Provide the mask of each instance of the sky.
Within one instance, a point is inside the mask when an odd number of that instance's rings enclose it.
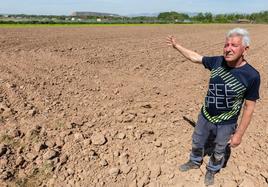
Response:
[[[113,13],[121,15],[127,15],[145,13],[157,13],[169,11],[174,11],[183,13],[210,12],[214,14],[225,13],[250,13],[263,11],[268,10],[268,0],[0,0],[0,14],[26,14],[49,15],[71,15],[72,12],[79,11],[99,12],[106,13]]]

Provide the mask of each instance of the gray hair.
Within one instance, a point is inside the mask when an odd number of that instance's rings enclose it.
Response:
[[[248,47],[250,43],[250,41],[249,34],[247,30],[242,28],[235,28],[229,31],[228,32],[226,35],[227,38],[234,36],[241,36],[242,38],[242,44],[246,47]]]

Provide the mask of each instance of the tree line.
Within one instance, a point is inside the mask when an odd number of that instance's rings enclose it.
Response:
[[[193,16],[188,16],[190,15],[173,11],[171,12],[163,12],[156,16],[150,16],[152,17],[144,16],[131,17],[121,16],[76,16],[64,16],[42,15],[26,15],[22,14],[18,15],[0,15],[0,23],[30,23],[34,24],[38,23],[38,24],[42,23],[46,24],[61,23],[105,23],[109,24],[110,23],[169,23],[233,23],[238,22],[242,20],[248,23],[268,23],[268,11],[264,11],[256,13],[248,14],[218,14],[214,15],[210,12],[204,13],[198,13]]]
[[[164,12],[159,14],[157,18],[160,20],[164,20],[172,22],[173,21],[182,22],[186,20],[188,20],[192,22],[203,23],[232,23],[236,22],[240,20],[247,20],[253,23],[268,23],[268,11],[263,11],[263,12],[248,14],[234,14],[236,13],[230,14],[219,14],[213,15],[213,14],[209,12],[205,13],[199,13],[195,15],[190,17],[189,15],[183,13],[173,12]]]

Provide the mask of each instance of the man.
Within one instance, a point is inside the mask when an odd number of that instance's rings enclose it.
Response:
[[[211,133],[215,136],[215,147],[208,163],[205,178],[205,185],[212,185],[214,182],[214,175],[219,172],[223,165],[225,160],[226,147],[229,145],[231,147],[235,147],[239,145],[252,117],[256,101],[259,97],[260,75],[244,58],[249,48],[249,43],[250,41],[248,33],[245,29],[237,28],[231,30],[227,33],[223,51],[223,56],[204,57],[195,52],[185,48],[178,44],[173,36],[169,36],[167,39],[167,44],[180,52],[186,58],[195,63],[203,64],[205,68],[209,69],[211,73],[207,95],[192,136],[192,149],[189,161],[179,167],[181,172],[199,168],[202,163],[204,152],[204,147]],[[244,104],[242,117],[240,123],[237,128],[237,121],[243,102]]]

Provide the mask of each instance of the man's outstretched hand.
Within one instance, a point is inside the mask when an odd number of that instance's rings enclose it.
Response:
[[[171,46],[179,52],[186,58],[190,60],[192,62],[196,63],[201,64],[203,56],[202,56],[199,54],[180,45],[181,44],[176,43],[176,38],[173,36],[168,36],[166,39],[166,41],[167,45]]]
[[[176,38],[173,36],[168,36],[166,39],[166,41],[167,45],[171,46],[175,48],[176,44]]]

